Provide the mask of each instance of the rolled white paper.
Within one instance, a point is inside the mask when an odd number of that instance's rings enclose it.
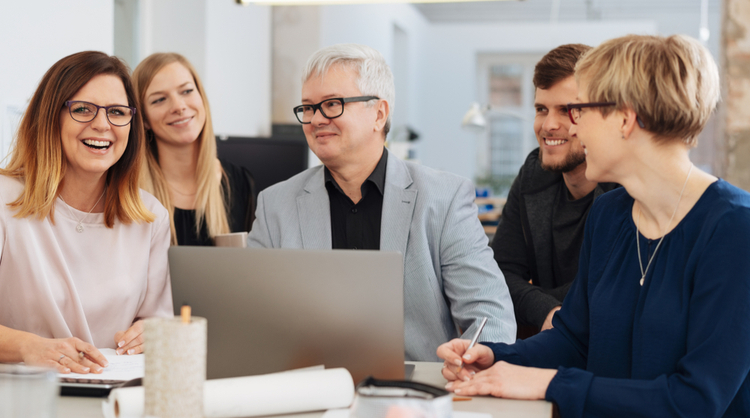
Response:
[[[354,384],[350,374],[344,367],[335,369],[289,372],[256,376],[209,380],[205,382],[203,403],[205,418],[226,418],[295,413],[348,407],[354,398]],[[108,418],[140,418],[144,411],[144,387],[129,387],[113,390],[103,405],[104,416]]]
[[[180,317],[173,318],[149,318],[144,322],[145,362],[143,384],[145,391],[145,414],[163,418],[203,418],[203,392],[206,373],[207,333],[207,322],[205,318],[191,317],[190,323],[183,323]]]

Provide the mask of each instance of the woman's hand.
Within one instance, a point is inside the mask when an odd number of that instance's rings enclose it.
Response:
[[[494,362],[494,354],[490,348],[481,344],[477,344],[467,351],[470,341],[463,339],[454,339],[451,341],[443,344],[438,347],[437,352],[437,356],[445,360],[442,371],[443,376],[449,381],[458,380],[468,381],[476,372],[489,368]]]
[[[116,351],[118,355],[126,354],[130,355],[143,353],[143,344],[144,340],[143,335],[144,328],[143,327],[143,320],[137,320],[127,331],[119,331],[116,333],[114,338],[115,342],[118,347]]]
[[[105,357],[92,345],[74,337],[62,339],[50,339],[39,337],[35,335],[31,335],[20,344],[20,353],[24,363],[28,365],[39,366],[54,368],[60,373],[78,373],[82,374],[93,373],[101,373],[108,363]]]
[[[445,389],[461,395],[488,395],[512,399],[533,400],[544,399],[549,384],[556,374],[558,370],[526,367],[514,365],[500,361],[489,369],[476,373],[470,380],[449,382]]]

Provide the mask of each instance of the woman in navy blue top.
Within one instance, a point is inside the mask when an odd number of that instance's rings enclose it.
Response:
[[[516,399],[545,399],[557,403],[562,417],[685,417],[750,417],[750,194],[696,168],[687,155],[718,101],[718,71],[709,53],[696,41],[687,37],[629,36],[607,41],[584,56],[575,68],[579,91],[577,101],[568,108],[572,122],[571,133],[578,135],[587,156],[586,177],[592,181],[621,183],[624,187],[599,197],[588,217],[577,277],[553,322],[554,328],[512,345],[483,343],[467,351],[468,341],[454,340],[438,348],[438,355],[445,360],[444,375],[450,382],[447,387],[462,395],[486,394]]]

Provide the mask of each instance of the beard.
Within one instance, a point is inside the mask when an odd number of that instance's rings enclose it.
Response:
[[[566,173],[571,171],[586,161],[583,149],[570,151],[562,162],[555,164],[551,163],[546,165],[543,150],[541,147],[540,150],[539,155],[541,167],[545,170],[557,173]]]

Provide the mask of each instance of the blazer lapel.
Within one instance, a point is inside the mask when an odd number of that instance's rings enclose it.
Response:
[[[330,215],[330,204],[328,194],[324,182],[323,169],[321,165],[319,172],[315,175],[311,177],[296,201],[303,249],[331,249],[332,245]]]
[[[389,153],[386,171],[386,184],[383,199],[383,204],[381,222],[381,236],[380,249],[384,251],[396,251],[405,256],[408,241],[409,233],[417,196],[417,190],[409,188],[413,182],[405,163]]]

